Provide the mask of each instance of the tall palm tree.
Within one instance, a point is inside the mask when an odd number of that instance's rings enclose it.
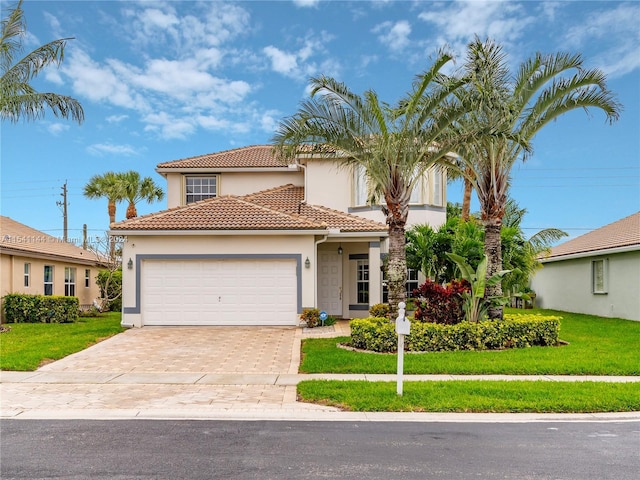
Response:
[[[83,192],[84,196],[91,199],[106,198],[108,205],[109,224],[116,222],[116,207],[118,202],[122,201],[125,197],[125,193],[122,182],[121,175],[110,171],[100,175],[94,175],[84,187]],[[109,254],[112,261],[115,257],[115,242],[110,237],[109,242]]]
[[[137,213],[136,204],[144,199],[148,204],[164,199],[164,193],[161,187],[156,184],[151,177],[146,177],[142,178],[138,172],[132,170],[124,173],[118,174],[124,193],[124,199],[128,200],[129,204],[126,213],[126,218],[129,219],[137,217]]]
[[[313,145],[318,155],[331,155],[340,158],[342,167],[363,168],[368,178],[370,203],[384,199],[382,208],[389,231],[389,253],[388,272],[389,300],[393,313],[399,302],[406,300],[405,284],[406,280],[405,231],[412,189],[427,169],[445,158],[450,149],[442,133],[461,112],[460,107],[452,98],[452,93],[463,83],[459,80],[448,82],[442,81],[441,69],[452,60],[448,54],[440,52],[431,67],[415,81],[412,90],[394,106],[380,101],[374,90],[367,90],[362,97],[354,93],[344,84],[324,76],[310,79],[311,98],[303,102],[297,113],[281,121],[273,138],[276,151],[286,158],[294,158],[303,145]]]
[[[477,193],[483,222],[485,227],[485,252],[488,258],[487,278],[502,270],[502,257],[500,235],[510,181],[511,169],[516,162],[526,160],[532,153],[531,143],[536,134],[545,126],[563,114],[575,109],[588,109],[593,107],[603,110],[609,123],[618,119],[621,109],[612,92],[607,89],[605,74],[597,69],[585,69],[580,55],[560,53],[549,55],[537,54],[521,64],[515,75],[511,75],[502,47],[489,40],[482,41],[477,38],[467,46],[467,57],[462,70],[469,83],[463,92],[469,112],[456,124],[461,142],[456,151],[462,156],[467,168],[460,172],[470,179]],[[499,283],[487,290],[487,296],[502,296],[502,289]],[[496,319],[502,317],[502,306],[494,306],[489,311],[489,317]]]
[[[95,175],[91,177],[88,183],[84,186],[83,193],[85,197],[92,199],[106,198],[108,203],[109,224],[116,222],[116,204],[126,198],[122,182],[121,174],[110,171],[100,175]]]
[[[0,51],[0,118],[15,123],[21,118],[27,120],[34,120],[44,116],[46,106],[50,108],[56,117],[71,118],[81,124],[84,119],[84,110],[78,101],[71,97],[52,93],[39,93],[28,83],[46,67],[52,64],[59,66],[64,57],[64,49],[68,38],[55,40],[39,47],[23,57],[22,39],[27,31],[20,0],[2,21],[1,26]]]

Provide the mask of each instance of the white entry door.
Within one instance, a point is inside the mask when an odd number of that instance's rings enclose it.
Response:
[[[286,259],[205,259],[201,260],[147,260],[142,262],[141,295],[142,302],[141,309],[143,325],[294,325],[298,324],[296,261]]]
[[[318,263],[319,267],[318,278],[318,308],[325,311],[331,315],[342,316],[343,312],[342,305],[343,290],[342,275],[342,255],[338,255],[337,252],[322,251],[318,251]]]

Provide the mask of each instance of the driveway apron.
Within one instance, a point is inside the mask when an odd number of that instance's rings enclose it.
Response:
[[[296,384],[278,380],[297,373],[300,360],[300,347],[303,329],[294,327],[255,327],[148,327],[128,330],[77,353],[46,365],[34,372],[1,372],[2,416],[26,418],[78,416],[159,415],[167,411],[174,415],[214,417],[229,412],[257,413],[266,410],[286,417],[288,410],[315,412],[337,410],[333,408],[296,402]]]

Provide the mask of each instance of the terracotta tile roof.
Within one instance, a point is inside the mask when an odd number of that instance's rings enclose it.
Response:
[[[338,228],[342,231],[349,232],[370,232],[387,231],[386,225],[381,223],[318,205],[310,205],[302,203],[304,196],[304,189],[290,184],[244,196],[247,200],[289,213],[296,213],[317,222],[326,224],[328,228]]]
[[[92,265],[98,263],[96,255],[92,252],[81,248],[71,243],[65,243],[60,239],[39,231],[5,216],[0,216],[0,249],[1,253],[22,254],[25,256],[34,255],[38,256],[53,257],[75,261],[80,263]]]
[[[269,145],[254,145],[220,152],[207,154],[173,161],[161,163],[157,165],[157,169],[179,168],[183,168],[187,169],[192,168],[258,168],[276,167],[287,168],[287,164],[277,158],[273,151],[273,146]]]
[[[325,227],[304,217],[290,214],[249,202],[239,197],[229,196],[224,196],[190,204],[116,223],[111,225],[111,230],[212,230],[216,231],[229,230],[316,230]]]
[[[112,224],[111,230],[142,230],[146,231],[167,230],[210,230],[215,231],[238,230],[325,230],[331,228],[339,228],[345,232],[386,232],[387,228],[384,224],[323,207],[301,203],[304,197],[304,189],[290,184],[241,197],[227,196],[215,198]]]
[[[594,252],[624,247],[637,246],[640,250],[640,212],[634,214],[605,226],[578,237],[552,248],[551,253],[546,259],[550,259],[570,255]]]

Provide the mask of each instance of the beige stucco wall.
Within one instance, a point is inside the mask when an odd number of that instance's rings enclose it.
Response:
[[[167,235],[154,237],[140,236],[128,236],[123,248],[123,262],[126,266],[130,257],[134,265],[133,269],[123,268],[123,309],[136,307],[136,255],[151,254],[180,254],[201,255],[214,254],[218,255],[231,254],[300,254],[302,263],[301,276],[301,300],[303,308],[312,307],[314,303],[315,280],[314,235],[293,235],[289,236],[277,235],[224,235],[216,236],[180,235],[174,236]],[[123,325],[141,326],[141,314],[123,314]],[[305,268],[304,263],[307,257],[311,262],[310,268]]]
[[[591,314],[604,317],[616,317],[640,321],[640,251],[637,251],[543,263],[543,268],[536,273],[531,283],[532,288],[536,293],[536,307],[580,313]],[[608,259],[608,294],[592,294],[592,260]]]
[[[44,265],[54,266],[53,295],[63,296],[65,292],[64,283],[65,267],[76,268],[75,291],[81,305],[89,305],[101,295],[95,280],[99,271],[97,267],[77,263],[26,257],[14,255],[0,254],[0,296],[12,293],[37,294],[44,295]],[[24,263],[31,263],[29,288],[24,286]],[[85,287],[85,269],[90,270],[90,277],[89,287]]]
[[[295,170],[283,169],[278,171],[269,171],[223,172],[217,175],[219,176],[217,196],[230,195],[244,195],[289,184],[300,186],[304,186],[304,178],[303,173]],[[169,173],[167,176],[167,208],[173,208],[184,204],[184,189],[183,174],[179,173]],[[195,176],[201,175],[195,171],[192,175]],[[201,174],[205,176],[210,174]]]

